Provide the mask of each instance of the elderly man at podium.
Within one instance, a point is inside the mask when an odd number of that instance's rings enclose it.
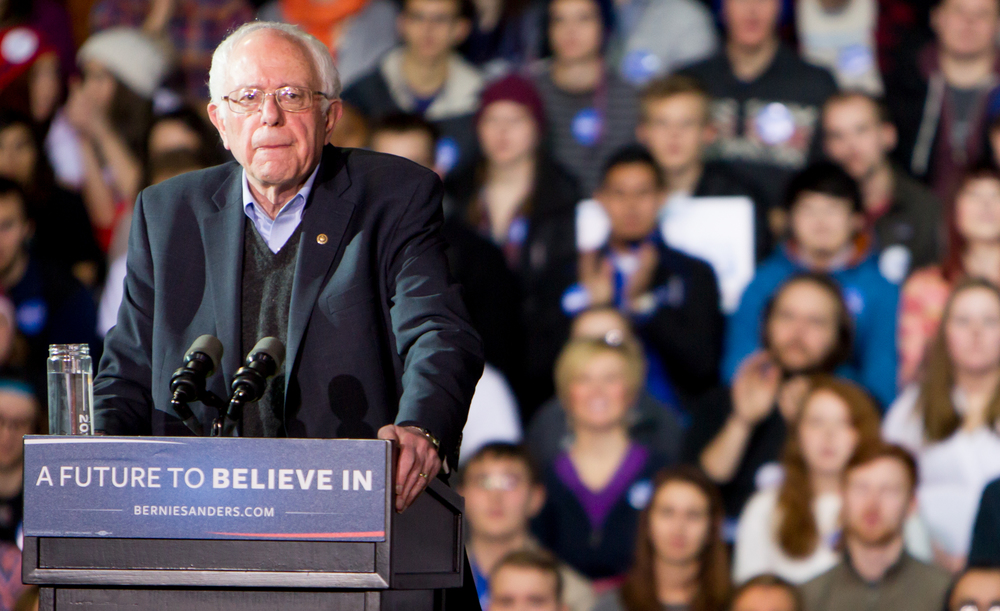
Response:
[[[440,229],[442,186],[435,173],[398,157],[326,145],[342,112],[338,74],[326,46],[294,26],[256,21],[237,29],[216,49],[211,66],[209,116],[237,162],[183,175],[144,190],[136,201],[129,240],[124,295],[116,326],[109,332],[94,386],[96,431],[116,435],[160,435],[191,434],[171,404],[171,373],[182,364],[192,340],[207,333],[220,339],[225,351],[207,389],[224,398],[245,354],[263,337],[276,336],[287,348],[284,369],[275,375],[260,400],[246,406],[235,428],[241,436],[392,439],[399,443],[396,486],[398,512],[408,507],[455,453],[483,362],[481,341],[470,324],[457,287],[448,277]],[[193,416],[207,428],[215,410],[192,402]]]

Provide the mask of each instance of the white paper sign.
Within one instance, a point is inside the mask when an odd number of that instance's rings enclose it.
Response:
[[[664,240],[669,246],[706,261],[712,266],[719,281],[723,311],[728,314],[736,310],[743,292],[753,277],[755,268],[754,212],[752,200],[746,197],[675,197],[668,200],[661,213],[661,230]]]

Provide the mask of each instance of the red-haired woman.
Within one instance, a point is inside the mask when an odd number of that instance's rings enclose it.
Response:
[[[935,336],[949,293],[960,280],[967,277],[983,278],[1000,287],[1000,171],[990,168],[982,168],[970,172],[961,183],[948,219],[948,251],[942,265],[925,268],[914,272],[903,286],[900,297],[900,312],[898,320],[897,346],[899,357],[898,373],[900,389],[918,379],[927,346]]]
[[[976,512],[983,489],[988,482],[1000,475],[1000,291],[994,283],[980,279],[966,279],[957,286],[946,303],[942,322],[927,356],[922,382],[905,390],[890,408],[883,424],[883,435],[886,440],[903,446],[915,453],[919,460],[920,480],[917,492],[920,512],[931,532],[938,563],[956,572],[964,565]]]
[[[843,470],[858,447],[880,442],[879,416],[876,406],[866,392],[851,382],[828,376],[817,376],[813,380],[785,446],[783,463],[784,477],[782,485],[757,492],[747,504],[740,518],[736,536],[733,571],[734,581],[741,583],[760,574],[773,573],[793,583],[803,583],[833,567],[840,558],[834,546],[839,533],[840,487]]]
[[[722,611],[728,598],[730,586],[726,548],[720,533],[724,515],[721,497],[713,484],[696,468],[684,466],[662,471],[655,477],[652,501],[640,515],[634,563],[623,585],[617,590],[608,593],[598,601],[593,611]]]

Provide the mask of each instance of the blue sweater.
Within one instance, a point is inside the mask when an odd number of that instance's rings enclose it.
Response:
[[[885,409],[896,397],[896,331],[898,288],[883,277],[879,271],[875,254],[870,253],[859,262],[831,272],[831,276],[840,284],[845,300],[854,320],[854,346],[851,361],[839,370],[839,374],[854,380],[866,387]],[[730,383],[741,361],[760,347],[762,315],[768,301],[788,278],[807,269],[789,255],[786,246],[782,246],[759,266],[754,278],[744,293],[737,311],[731,315],[727,326],[722,364],[722,378]]]

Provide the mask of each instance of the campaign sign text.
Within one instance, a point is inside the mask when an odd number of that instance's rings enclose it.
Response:
[[[385,541],[387,441],[365,440],[29,436],[25,438],[24,488],[24,532],[26,536],[197,539],[266,539],[370,541]]]

